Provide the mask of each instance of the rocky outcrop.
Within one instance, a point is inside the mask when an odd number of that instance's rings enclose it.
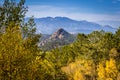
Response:
[[[52,47],[55,48],[53,47],[57,48],[56,47],[65,45],[73,42],[75,38],[72,34],[68,33],[67,31],[62,28],[59,29],[52,34],[49,38],[42,41],[38,44],[40,48],[41,47],[45,47],[43,46],[49,47],[47,46]]]
[[[72,35],[63,29],[61,28],[59,29],[54,33],[53,33],[49,39],[54,40],[58,39],[63,40],[61,39],[66,39]]]

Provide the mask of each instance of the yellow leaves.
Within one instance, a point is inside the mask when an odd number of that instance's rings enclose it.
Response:
[[[109,56],[112,58],[116,58],[119,54],[116,48],[112,48],[110,51]]]
[[[35,60],[31,62],[33,63],[31,64],[30,64],[32,71],[33,72],[37,71],[38,68],[40,63],[41,62],[40,57],[37,56]]]
[[[9,77],[13,77],[13,74],[14,76],[16,72],[17,74],[18,69],[18,65],[19,65],[17,61],[19,61],[20,56],[21,58],[20,53],[22,53],[23,47],[21,43],[22,43],[22,38],[20,30],[18,26],[15,27],[11,28],[7,27],[9,28],[6,28],[6,32],[2,33],[0,37],[1,38],[0,41],[0,49],[1,47],[0,52],[0,58],[1,62],[0,63],[2,66],[0,66],[2,73],[0,75],[3,74]],[[4,72],[7,71],[6,73]]]
[[[98,75],[100,78],[100,79],[104,80],[105,78],[105,73],[106,75],[105,70],[105,69],[103,65],[104,64],[99,64],[97,70],[98,71]]]
[[[108,80],[113,80],[115,79],[109,78],[105,79]]]
[[[117,79],[118,71],[115,60],[111,58],[108,62],[107,60],[105,66],[103,64],[99,64],[97,69],[98,71],[98,77],[99,75],[98,80],[100,79],[101,80],[101,79],[106,80],[104,79],[109,80],[116,80]]]
[[[68,66],[64,67],[61,68],[63,72],[64,72],[70,76],[73,76],[76,71],[79,70],[78,64],[77,66],[76,63],[70,63]]]
[[[107,75],[108,73],[107,77],[114,78],[118,77],[117,76],[118,71],[116,65],[116,63],[114,59],[110,59],[110,61],[106,61],[106,68],[105,68]]]
[[[77,80],[85,80],[85,78],[81,72],[77,71],[76,72],[74,75],[74,78],[72,79]]]
[[[38,54],[37,48],[36,50],[36,46],[35,48],[34,45],[27,43],[27,46],[29,45],[31,47],[32,45],[32,48],[28,48],[25,44],[26,44],[24,39],[22,38],[22,34],[19,26],[15,26],[17,27],[10,28],[6,28],[6,32],[2,33],[0,36],[0,62],[0,77],[3,77],[3,79],[8,78],[16,79],[16,80],[19,79],[25,79],[25,77],[26,75],[30,77],[32,80],[32,75],[35,75],[31,73],[34,72],[32,73],[36,72],[38,69],[38,64],[39,66],[38,62],[40,62],[39,58],[37,57],[36,59],[36,55]],[[27,40],[30,41],[28,38],[26,41],[27,42]],[[3,76],[1,76],[1,75],[5,75]],[[16,78],[17,76],[17,79]]]
[[[87,60],[77,59],[76,61],[71,63],[67,66],[61,68],[62,71],[68,75],[69,79],[80,80],[87,80],[85,79],[91,78],[91,80],[94,76],[95,74],[96,76],[96,72],[94,72],[94,68],[95,64],[94,66],[93,61],[89,60]],[[111,58],[110,60],[106,60],[106,62],[100,63],[99,64],[97,68],[98,76],[97,80],[116,80],[118,75],[118,71],[115,60]],[[88,78],[87,77],[88,75]]]
[[[71,63],[67,66],[61,68],[62,71],[66,73],[69,77],[70,78],[74,79],[75,80],[85,80],[85,76],[87,75],[92,76],[93,74],[93,62],[90,60],[85,60],[77,59],[76,61]]]
[[[18,25],[17,27],[11,28],[13,29],[7,28],[6,32],[1,35],[0,44],[1,49],[0,52],[2,55],[4,52],[4,55],[8,55],[6,54],[12,55],[12,53],[16,53],[18,52],[19,49],[20,52],[19,48],[20,50],[22,46],[21,45],[22,38],[21,33],[18,29]],[[14,54],[14,55],[15,55],[16,54]],[[16,52],[16,51],[17,51],[17,52]]]
[[[48,67],[51,68],[53,68],[52,64],[48,61],[45,59],[44,61],[43,59],[42,66],[44,66],[44,68],[48,69]]]

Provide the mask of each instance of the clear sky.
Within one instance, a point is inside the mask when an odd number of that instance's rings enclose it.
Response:
[[[51,16],[52,17],[60,16],[64,17],[68,17],[76,20],[85,20],[95,22],[97,22],[101,24],[109,24],[113,26],[114,27],[118,27],[119,24],[120,26],[120,0],[26,0],[26,4],[29,8],[29,12],[27,13],[27,17],[29,17],[33,15],[33,16],[38,18]]]

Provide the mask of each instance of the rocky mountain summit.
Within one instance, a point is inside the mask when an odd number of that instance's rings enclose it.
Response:
[[[71,35],[71,34],[66,31],[62,28],[58,29],[54,34],[53,33],[49,39],[53,40],[60,39],[60,40],[69,38]]]
[[[50,37],[46,39],[41,41],[38,45],[40,45],[38,46],[43,48],[44,46],[45,49],[49,49],[59,47],[63,45],[65,45],[69,44],[73,42],[75,38],[75,36],[69,33],[65,30],[63,28],[59,28],[58,30],[53,33]]]

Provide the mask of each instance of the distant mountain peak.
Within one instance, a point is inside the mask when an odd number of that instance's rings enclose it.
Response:
[[[55,19],[70,19],[66,17],[61,17],[57,16],[59,17],[55,17]]]
[[[58,31],[61,30],[65,30],[63,28],[59,28]]]
[[[67,32],[67,34],[69,33],[62,28],[59,28],[55,33],[59,34],[58,35],[62,34],[66,34]]]
[[[55,33],[54,32],[50,38],[51,39],[63,39],[70,36],[71,34],[67,32],[67,31],[62,28],[59,28]]]
[[[59,47],[65,45],[72,43],[75,39],[76,37],[76,35],[73,35],[69,33],[65,30],[62,28],[60,28],[56,30],[52,35],[47,38],[43,40],[39,43],[38,42],[38,46],[44,48],[44,46],[46,51],[49,47],[51,49]]]

